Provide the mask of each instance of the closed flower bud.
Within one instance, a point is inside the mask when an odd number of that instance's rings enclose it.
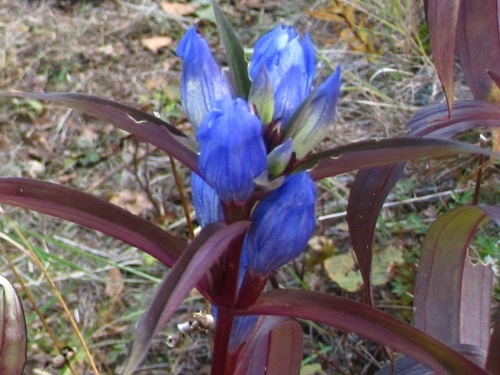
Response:
[[[284,265],[304,251],[308,241],[313,233],[315,226],[315,209],[316,191],[315,186],[307,171],[287,176],[282,186],[275,190],[255,207],[252,217],[252,224],[244,240],[241,263],[242,271],[248,269],[262,276],[267,276],[274,270]]]
[[[266,150],[262,135],[262,125],[259,118],[251,112],[247,103],[241,99],[226,98],[213,103],[213,108],[205,118],[201,124],[197,134],[197,139],[199,143],[199,167],[201,176],[212,186],[221,200],[227,203],[233,201],[237,202],[247,200],[254,190],[254,180],[267,169]]]
[[[257,80],[263,65],[266,69],[272,83],[274,91],[274,119],[281,118],[285,123],[310,92],[315,72],[316,58],[314,48],[308,35],[302,38],[298,36],[292,27],[285,27],[281,25],[263,36],[258,40],[254,48],[254,52],[250,62],[249,71],[250,77],[253,81]]]
[[[226,78],[212,55],[209,47],[206,41],[196,33],[195,27],[190,27],[179,43],[176,52],[183,62],[183,66],[181,78],[181,102],[185,112],[193,126],[198,127],[207,113],[209,112],[211,104],[214,100],[222,98],[231,94],[231,88]]]
[[[333,123],[335,116],[337,100],[340,92],[341,74],[341,70],[339,66],[334,73],[309,95],[305,102],[290,121],[285,131],[285,136],[293,138],[293,150],[296,154],[296,158],[299,160],[305,157],[324,137]]]
[[[193,198],[193,202],[195,209],[197,219],[199,224],[202,228],[207,225],[207,224],[224,220],[222,208],[219,198],[213,188],[204,181],[201,177],[194,173],[191,173],[191,186]]]
[[[26,345],[27,335],[23,309],[19,298],[13,286],[4,277],[0,276],[0,374],[17,375],[22,375],[26,358]]]

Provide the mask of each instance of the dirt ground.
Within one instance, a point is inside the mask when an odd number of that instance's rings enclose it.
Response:
[[[155,111],[187,133],[191,132],[178,103],[180,62],[174,51],[178,40],[189,26],[197,22],[223,64],[224,57],[206,1],[179,2],[146,0],[0,0],[0,91],[59,92],[69,91],[93,94],[133,105],[151,113]],[[102,374],[118,373],[125,361],[134,326],[154,287],[166,270],[150,258],[123,244],[91,231],[43,216],[3,206],[5,217],[0,223],[3,247],[34,296],[37,305],[62,347],[78,348],[70,366],[76,374],[91,374],[84,353],[41,271],[28,256],[30,246],[47,269],[74,317]],[[221,3],[246,47],[251,47],[259,34],[280,22],[294,25],[302,31],[310,32],[320,55],[320,76],[327,74],[338,64],[343,65],[343,95],[339,102],[338,121],[321,147],[366,139],[401,134],[405,123],[418,107],[442,100],[440,85],[428,58],[414,42],[422,22],[422,12],[411,1],[401,2],[403,18],[394,17],[388,27],[377,22],[377,18],[398,13],[391,1],[377,0],[362,2],[357,14],[368,22],[377,52],[372,54],[354,49],[345,35],[346,24],[337,20],[311,15],[311,11],[324,14],[328,1],[278,1],[241,0]],[[0,102],[0,175],[5,176],[23,176],[57,182],[96,194],[181,235],[188,236],[169,157],[108,125],[56,105],[34,101],[2,98]],[[381,348],[351,335],[340,334],[331,329],[305,325],[307,354],[328,374],[371,373],[384,358]],[[168,348],[164,340],[193,312],[205,308],[203,300],[194,293],[180,309],[176,318],[154,343],[147,361],[138,374],[201,374],[208,371],[210,352],[209,338],[201,334],[189,337],[178,348]],[[68,367],[57,368],[54,359],[57,355],[53,341],[32,306],[21,291],[26,311],[29,337],[27,374],[69,374]],[[341,176],[320,187],[318,214],[325,215],[343,210],[351,176]],[[319,234],[336,236],[345,243],[346,235],[342,223],[325,221],[319,224]],[[309,282],[336,293],[344,293],[320,271]],[[14,281],[12,269],[4,259],[0,264],[0,273]],[[293,286],[294,282],[285,271],[278,275],[279,281]],[[179,167],[180,174],[186,182],[187,171]]]

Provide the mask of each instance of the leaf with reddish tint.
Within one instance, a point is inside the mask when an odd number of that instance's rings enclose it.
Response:
[[[500,348],[500,304],[497,309],[497,317],[496,322],[491,335],[486,363],[486,369],[492,374],[500,374],[500,356],[499,354]]]
[[[422,365],[408,357],[402,357],[394,361],[394,368],[392,368],[392,363],[387,365],[383,368],[375,373],[375,375],[389,375],[396,374],[403,375],[401,374],[410,375],[433,375],[434,373],[430,371]],[[486,356],[485,350],[471,345],[460,344],[450,346],[450,348],[468,358],[479,366],[484,367]]]
[[[414,359],[439,374],[449,373],[454,375],[487,374],[487,372],[465,357],[454,351],[442,343],[426,334],[400,321],[369,306],[343,298],[312,291],[285,289],[277,289],[262,294],[255,304],[246,310],[237,311],[242,315],[264,314],[293,317],[323,323],[344,331],[353,332],[368,339],[394,349]]]
[[[500,75],[500,70],[498,66],[500,59],[500,45],[498,15],[499,17],[497,0],[482,0],[480,1],[462,1],[461,4],[458,22],[458,40],[457,49],[461,66],[465,77],[475,99],[498,102],[500,101],[500,92],[494,84],[488,72],[489,71]],[[435,0],[437,3],[443,0]],[[451,55],[453,50],[449,50]]]
[[[21,178],[0,178],[0,203],[7,204],[43,213],[76,223],[99,231],[129,244],[149,254],[168,266],[172,266],[187,244],[184,241],[170,234],[153,224],[131,213],[93,195],[74,189],[43,181]]]
[[[405,163],[396,164],[360,170],[357,174],[351,188],[347,210],[347,220],[353,248],[362,274],[366,289],[369,293],[372,301],[371,286],[369,280],[371,272],[372,252],[372,246],[376,221],[382,206],[389,193],[403,174]],[[446,105],[440,104],[427,107],[420,110],[411,118],[407,126],[410,131],[409,136],[434,137],[441,137],[446,138],[463,131],[480,127],[500,127],[500,106],[479,101],[457,101],[455,105],[450,119]]]
[[[486,349],[489,339],[489,333],[491,290],[493,274],[490,268],[481,264],[464,266],[470,262],[467,252],[469,243],[476,229],[486,221],[489,215],[500,223],[500,205],[494,206],[467,206],[459,207],[448,212],[436,220],[427,232],[421,252],[418,268],[414,299],[415,315],[415,323],[416,327],[445,343],[450,344],[462,343],[475,345]]]
[[[250,223],[241,221],[228,226],[218,223],[207,225],[185,250],[174,266],[168,273],[156,290],[147,309],[139,321],[128,362],[124,371],[124,375],[133,373],[145,357],[152,340],[157,333],[163,328],[178,307],[224,252],[235,238],[244,234]]]
[[[374,306],[374,302],[371,281],[372,257],[372,248],[375,228],[378,215],[391,189],[402,176],[404,171],[404,163],[399,163],[394,165],[372,168],[360,171],[357,175],[350,191],[347,208],[347,221],[352,245],[363,281],[365,289],[369,296],[371,304]]]
[[[428,26],[434,64],[446,95],[450,113],[453,107],[453,92],[454,74],[455,54],[457,42],[457,25],[461,0],[425,0],[425,8],[426,18]]]
[[[235,371],[235,375],[260,375],[265,373],[275,375],[299,374],[300,370],[303,353],[303,331],[300,325],[295,321],[288,318],[277,316],[261,316],[252,333],[239,354]]]
[[[43,94],[27,93],[11,93],[1,92],[0,95],[9,96],[15,96],[27,98],[52,101],[81,111],[88,115],[109,123],[128,132],[141,139],[152,144],[178,160],[194,172],[198,171],[196,149],[195,143],[180,131],[168,123],[153,115],[123,104],[109,100],[90,95],[74,93],[47,93]]]
[[[473,153],[487,155],[491,155],[490,151],[481,148],[470,144],[449,140],[434,138],[403,137],[378,140],[363,141],[342,146],[312,155],[308,158],[304,164],[300,165],[298,169],[306,169],[317,163],[310,172],[312,179],[317,180],[365,168],[391,164],[398,162],[431,157],[439,157],[463,153]]]

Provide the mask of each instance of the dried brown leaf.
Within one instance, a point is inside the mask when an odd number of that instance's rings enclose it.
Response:
[[[166,13],[178,16],[184,16],[192,14],[196,11],[197,7],[197,5],[193,4],[179,3],[175,2],[164,1],[160,4],[162,8]]]
[[[152,36],[154,37],[145,38],[141,39],[141,42],[144,47],[148,49],[152,52],[156,54],[161,49],[169,46],[173,44],[173,39],[167,36]]]

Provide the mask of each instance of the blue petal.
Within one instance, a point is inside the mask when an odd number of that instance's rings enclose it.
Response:
[[[257,78],[262,65],[266,67],[273,85],[275,102],[274,119],[281,118],[285,123],[310,92],[315,73],[316,57],[313,46],[308,35],[303,38],[298,37],[293,28],[280,25],[259,39],[255,46],[249,69],[249,73],[252,80]]]
[[[205,118],[200,126],[197,136],[200,146],[199,164],[201,175],[214,189],[223,202],[243,201],[249,198],[254,189],[254,180],[267,169],[266,150],[262,135],[262,125],[258,117],[251,113],[248,104],[241,99],[226,98],[213,103],[213,109]]]
[[[309,239],[314,232],[315,224],[315,212],[316,188],[308,173],[304,172],[288,176],[282,186],[274,191],[257,205],[252,216],[252,224],[244,240],[241,265],[242,269],[249,268],[262,276],[266,276],[276,269],[298,256],[305,248]]]
[[[190,27],[179,43],[176,51],[178,56],[183,60],[183,66],[181,78],[181,102],[185,112],[193,126],[198,127],[204,117],[209,111],[214,100],[231,95],[231,88],[226,78],[212,55],[209,47],[206,41],[197,34],[194,27]]]
[[[206,183],[201,177],[194,173],[191,173],[191,186],[193,198],[193,202],[195,209],[197,219],[200,226],[203,227],[210,223],[214,222],[223,221],[224,219],[221,203],[219,198],[213,188]]]

